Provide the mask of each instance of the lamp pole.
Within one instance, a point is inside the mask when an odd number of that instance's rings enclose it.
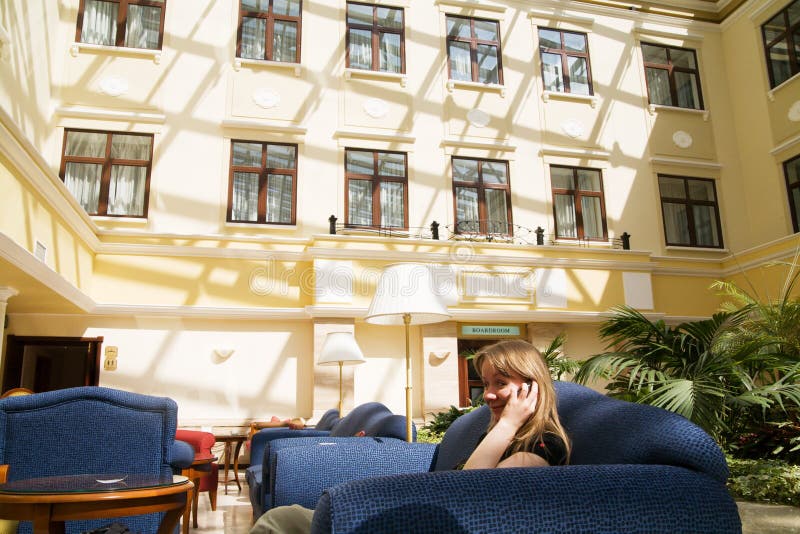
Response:
[[[403,318],[405,333],[406,369],[406,424],[407,442],[412,442],[413,437],[412,426],[412,376],[410,356],[410,333],[411,313],[404,313]]]
[[[339,404],[338,406],[340,417],[342,417],[343,411],[343,383],[342,385],[343,379],[343,362],[339,360],[338,364],[339,374]]]

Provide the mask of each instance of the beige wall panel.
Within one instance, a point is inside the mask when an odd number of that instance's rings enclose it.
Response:
[[[702,114],[669,110],[659,108],[653,117],[649,141],[651,155],[666,156],[680,158],[690,158],[716,160],[716,153],[711,119],[705,120]]]
[[[428,421],[430,414],[447,410],[450,405],[459,405],[458,362],[458,338],[457,323],[453,321],[439,323],[422,326],[422,363],[423,387],[421,395],[423,417]]]
[[[453,91],[447,94],[444,104],[444,117],[446,121],[446,135],[456,138],[471,137],[498,140],[508,139],[511,129],[510,100],[496,91],[456,87]]]
[[[393,131],[408,131],[412,128],[414,115],[412,96],[406,88],[400,87],[399,83],[393,82],[366,80],[353,78],[342,82],[343,114],[340,120],[346,127],[356,127],[386,129]]]
[[[768,102],[769,115],[772,128],[772,134],[774,143],[778,145],[793,137],[800,135],[800,76],[795,76],[773,92],[774,100]]]
[[[710,287],[715,279],[708,277],[661,275],[654,275],[652,279],[653,293],[655,308],[658,312],[681,317],[709,317],[714,313],[719,311],[720,299]]]
[[[291,70],[279,69],[252,69],[243,67],[240,71],[231,71],[231,83],[230,108],[232,117],[267,119],[284,121],[294,124],[302,124],[308,119],[309,107],[313,102],[315,85],[303,76],[297,78]]]
[[[548,145],[562,147],[584,147],[599,148],[600,136],[603,125],[607,119],[601,112],[606,112],[604,107],[591,107],[589,103],[568,101],[550,97],[546,103],[542,103],[544,136],[544,142]]]

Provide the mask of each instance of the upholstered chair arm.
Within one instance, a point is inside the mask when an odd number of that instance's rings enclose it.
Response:
[[[264,456],[268,443],[276,439],[289,438],[296,438],[318,436],[327,436],[331,432],[322,430],[308,429],[291,429],[287,427],[281,427],[279,428],[268,428],[260,430],[253,435],[250,444],[250,451],[251,465],[261,464],[264,460]]]
[[[190,444],[176,439],[172,444],[169,451],[169,463],[174,473],[179,474],[181,470],[185,469],[191,466],[194,458],[194,450]]]

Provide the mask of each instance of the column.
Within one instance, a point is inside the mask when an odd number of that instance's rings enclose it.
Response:
[[[12,287],[5,286],[0,288],[0,325],[2,325],[2,332],[0,335],[0,358],[4,357],[4,355],[5,327],[7,303],[7,300],[19,294],[18,290]],[[0,362],[2,362],[1,358]]]
[[[423,358],[421,382],[422,399],[417,399],[417,406],[423,406],[421,415],[424,419],[429,414],[447,410],[450,406],[459,404],[458,344],[458,336],[457,323],[453,321],[422,325],[422,354]]]

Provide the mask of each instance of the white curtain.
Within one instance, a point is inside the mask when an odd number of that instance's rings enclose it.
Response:
[[[460,187],[456,189],[457,231],[458,232],[480,232],[479,222],[477,189],[473,188],[465,188]]]
[[[600,200],[598,197],[582,196],[581,201],[584,238],[603,238],[603,231],[602,216]]]
[[[116,28],[118,8],[117,3],[94,0],[86,0],[83,17],[83,21],[81,35],[81,40],[83,43],[113,46],[116,41]]]
[[[471,58],[469,44],[460,42],[451,42],[449,46],[450,72],[450,78],[454,80],[468,81],[472,81],[471,68]]]
[[[577,228],[574,198],[572,195],[555,195],[556,226],[557,230],[557,237],[577,238]]]
[[[266,20],[257,18],[244,18],[242,24],[242,33],[241,40],[240,57],[250,59],[265,59]]]
[[[296,56],[297,31],[295,22],[275,21],[273,35],[273,56],[271,60],[285,62],[296,62]]]
[[[144,215],[145,190],[147,174],[146,166],[139,165],[135,166],[114,164],[112,167],[109,187],[108,214],[116,215],[139,216]],[[147,136],[139,136],[119,134],[113,134],[112,139],[111,156],[112,160],[138,160],[146,164],[150,159],[151,138]]]
[[[349,225],[368,226],[372,226],[372,182],[367,180],[349,180],[348,203],[349,208],[348,219]]]
[[[380,35],[380,71],[396,73],[400,73],[402,68],[400,44],[401,46],[400,35],[391,33],[384,33]]]
[[[507,215],[507,208],[505,190],[491,189],[486,189],[485,191],[488,222],[487,223],[487,233],[494,233],[509,234]]]
[[[258,189],[259,180],[258,173],[234,172],[233,185],[232,212],[231,219],[235,221],[257,221]]]
[[[161,14],[161,8],[148,6],[130,5],[129,3],[128,8],[125,39],[125,47],[148,49],[158,49],[158,44]]]
[[[371,69],[372,63],[371,32],[364,30],[354,29],[350,28],[349,53],[349,67],[361,69]]]
[[[693,213],[697,245],[702,246],[716,247],[719,246],[719,237],[717,231],[715,208],[708,206],[693,206]]]
[[[656,105],[672,106],[672,102],[669,84],[669,77],[666,70],[653,68],[646,68],[646,74],[650,103]]]
[[[404,205],[403,198],[404,184],[396,182],[382,182],[380,191],[381,207],[381,227],[404,227]]]
[[[663,203],[662,207],[664,215],[665,229],[667,243],[673,245],[691,245],[688,223],[688,219],[685,204],[667,203]]]
[[[96,214],[98,210],[99,196],[102,174],[102,163],[82,163],[68,162],[66,166],[64,180],[65,185],[88,214]],[[68,156],[78,156],[100,158],[105,158],[107,135],[102,133],[82,132],[67,132],[66,144],[64,154]]]
[[[291,175],[285,175],[271,174],[268,177],[267,206],[266,222],[287,223],[291,223],[293,183]]]

